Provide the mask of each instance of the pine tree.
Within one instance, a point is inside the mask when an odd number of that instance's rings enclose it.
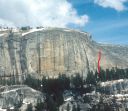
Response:
[[[2,85],[2,77],[0,77],[0,85]]]
[[[73,111],[77,111],[76,107],[75,106],[74,104],[72,110]]]
[[[41,102],[42,103],[37,103],[37,105],[35,107],[35,111],[42,111],[43,109],[43,103]]]
[[[101,81],[106,81],[106,75],[105,71],[101,68],[101,70],[99,76]]]
[[[15,85],[15,78],[13,74],[12,79],[12,85]]]
[[[126,70],[126,78],[128,78],[128,68],[124,70]]]
[[[82,88],[83,86],[83,82],[82,77],[78,74],[77,73],[75,77],[72,76],[71,81],[72,85],[76,88]]]
[[[68,102],[67,107],[67,111],[70,111],[70,107]]]
[[[92,71],[87,74],[86,82],[87,84],[91,84],[96,85],[96,79],[95,75],[98,75],[96,74],[94,75]]]
[[[28,105],[26,111],[33,111],[33,108],[31,103],[29,104]]]
[[[111,75],[109,69],[106,69],[106,80],[111,80]]]
[[[80,109],[80,105],[78,103],[77,110],[78,111],[82,110]]]
[[[47,95],[46,97],[46,101],[49,111],[57,111],[56,103],[55,103],[51,97]]]

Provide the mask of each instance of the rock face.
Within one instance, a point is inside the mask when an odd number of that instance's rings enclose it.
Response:
[[[0,109],[10,109],[19,108],[23,111],[27,111],[25,110],[27,107],[27,105],[31,103],[33,106],[37,104],[37,102],[41,101],[44,102],[45,97],[42,93],[31,88],[27,86],[23,85],[14,85],[12,86],[0,86]]]
[[[94,71],[97,70],[98,53],[100,49],[101,51],[101,67],[105,69],[106,68],[110,68],[115,67],[124,68],[128,67],[128,47],[123,46],[105,45],[97,43],[91,39],[91,35],[89,33],[72,30],[68,29],[54,28],[44,28],[40,29],[34,29],[27,31],[23,31],[19,30],[14,32],[12,30],[12,32],[8,30],[4,31],[0,31],[0,74],[1,76],[8,75],[13,75],[18,77],[18,75],[23,75],[28,73],[32,73],[38,76],[47,75],[45,76],[55,77],[59,75],[57,74],[66,74],[69,76],[78,73],[82,75],[86,78],[87,72],[90,70]]]

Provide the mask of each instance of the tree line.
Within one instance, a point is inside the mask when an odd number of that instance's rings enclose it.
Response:
[[[115,67],[117,68],[107,69],[105,70],[101,69],[101,71],[99,75],[98,81],[102,81],[102,82],[114,80],[123,79],[128,79],[128,68],[124,69],[119,68]],[[97,75],[97,71],[96,74],[94,75]]]
[[[36,106],[37,111],[41,111],[39,110],[43,108],[42,107],[50,110],[51,111],[50,109],[54,109],[54,111],[57,111],[59,106],[64,103],[63,92],[66,90],[71,90],[75,92],[77,91],[79,93],[86,93],[87,91],[91,91],[91,89],[89,86],[88,88],[86,87],[85,89],[84,85],[90,85],[90,84],[95,86],[99,82],[104,82],[110,80],[125,79],[127,78],[128,80],[128,67],[127,69],[111,68],[113,69],[109,69],[103,70],[102,68],[99,74],[96,70],[95,72],[91,71],[88,72],[86,79],[85,79],[78,73],[75,74],[70,77],[65,74],[59,74],[58,78],[50,78],[43,76],[42,79],[37,79],[28,74],[23,84],[27,85],[32,88],[40,91],[46,94],[46,99],[45,103],[38,103]],[[0,84],[3,85],[7,85],[5,84],[12,85],[16,85],[21,83],[16,80],[15,76],[13,76],[7,79],[6,77],[0,78]],[[28,108],[29,110],[29,107]]]
[[[85,79],[78,73],[75,74],[70,77],[65,74],[59,74],[58,78],[50,78],[43,76],[42,79],[38,79],[34,78],[28,74],[25,80],[23,81],[22,82],[22,84],[25,84],[37,90],[39,90],[41,89],[41,85],[43,85],[43,91],[50,93],[53,92],[60,90],[66,90],[70,88],[81,88],[84,86],[82,85],[89,84],[96,85],[97,82],[102,82],[114,80],[123,79],[128,79],[128,68],[124,69],[119,68],[115,67],[117,68],[107,69],[105,70],[101,68],[101,69],[99,74],[96,70],[95,72],[91,71],[88,72],[86,79]],[[21,84],[21,82],[21,81],[18,81],[18,80],[14,75],[7,78],[6,76],[4,77],[0,77],[0,85],[14,85]]]

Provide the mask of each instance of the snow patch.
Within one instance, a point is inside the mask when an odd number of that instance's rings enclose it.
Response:
[[[5,109],[1,109],[0,107],[0,111],[8,111]]]
[[[16,92],[14,91],[18,90],[18,88],[16,89],[10,90],[2,92],[0,93],[3,94],[11,92]]]
[[[122,97],[128,97],[128,94],[114,94],[116,95],[111,95],[119,98]]]
[[[69,32],[73,31],[71,30],[66,29],[63,31]]]
[[[39,29],[30,29],[28,32],[22,33],[22,36],[24,36],[30,33],[31,33],[44,30],[48,28],[41,28]]]
[[[68,97],[68,98],[63,101],[70,101],[74,98],[71,97]]]
[[[5,35],[5,33],[1,34],[0,33],[0,37]]]
[[[105,86],[118,83],[121,82],[125,81],[123,80],[125,79],[118,79],[120,80],[116,80],[104,82],[101,83],[101,86]]]
[[[0,31],[7,31],[8,29],[7,28],[3,29],[5,28],[0,28]]]

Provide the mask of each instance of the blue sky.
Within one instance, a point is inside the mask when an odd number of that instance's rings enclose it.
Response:
[[[123,10],[123,9],[120,11],[116,9],[109,7],[103,8],[105,7],[99,6],[100,5],[94,3],[93,0],[68,0],[72,3],[73,7],[77,10],[78,14],[83,15],[83,14],[87,14],[89,17],[89,22],[83,27],[80,29],[86,31],[92,34],[92,38],[98,42],[107,43],[121,44],[128,45],[128,10]],[[125,7],[128,7],[128,2],[124,3]]]

